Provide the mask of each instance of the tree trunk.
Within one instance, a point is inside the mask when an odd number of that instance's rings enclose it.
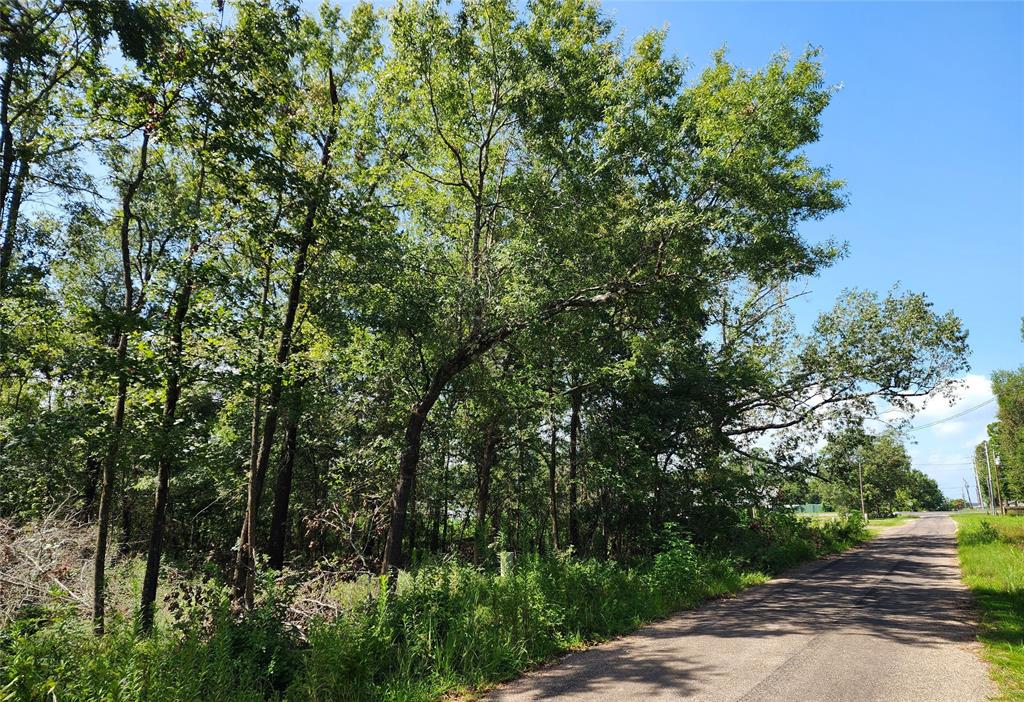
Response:
[[[130,486],[132,474],[130,470],[127,474],[123,476],[121,490],[121,533],[122,537],[119,544],[119,552],[122,556],[127,555],[130,549],[130,543],[133,537],[133,526],[132,511],[133,503]]]
[[[1005,514],[1005,507],[1003,499],[1002,489],[999,470],[999,463],[993,461],[994,481],[996,497],[998,508],[1000,514]]]
[[[422,433],[428,415],[450,380],[469,365],[475,356],[467,348],[462,348],[436,370],[423,396],[412,408],[407,418],[402,451],[399,463],[399,476],[393,496],[390,523],[382,563],[382,574],[388,576],[389,586],[393,586],[397,570],[404,564],[403,547],[409,502],[420,456]]]
[[[126,366],[129,332],[125,327],[134,310],[134,296],[129,235],[132,216],[131,207],[134,196],[141,184],[147,167],[149,132],[144,130],[140,151],[139,168],[134,178],[126,187],[121,204],[120,247],[124,292],[123,318],[120,322],[116,355],[117,381],[117,392],[113,411],[110,440],[104,462],[94,560],[93,626],[96,635],[103,635],[105,624],[105,564],[114,481],[114,474],[120,450],[121,433],[123,428],[128,385],[128,379]]]
[[[85,465],[85,484],[83,490],[83,494],[82,515],[87,515],[91,512],[95,501],[101,475],[102,467],[102,463],[100,459],[91,453],[86,456]]]
[[[515,486],[515,504],[514,533],[511,539],[511,542],[516,549],[527,542],[522,536],[522,480],[525,473],[525,443],[522,438],[523,432],[521,426],[517,429],[517,435],[519,447],[517,452]]]
[[[441,545],[441,509],[442,501],[441,497],[445,488],[444,472],[446,471],[447,451],[445,443],[438,441],[438,455],[440,459],[440,467],[442,471],[442,479],[440,489],[435,491],[430,501],[430,522],[431,522],[428,546],[430,553],[434,554],[438,553]]]
[[[271,267],[270,262],[265,262],[260,308],[260,320],[257,333],[257,349],[255,363],[255,381],[253,391],[250,431],[250,453],[248,465],[248,474],[253,476],[256,472],[260,448],[263,391],[262,378],[262,371],[264,356],[264,343],[266,336],[267,305],[270,292],[270,283]],[[239,552],[248,540],[248,520],[244,519],[241,533],[237,545]],[[232,582],[241,577],[240,569],[242,560],[237,560]]]
[[[392,512],[383,559],[382,573],[388,576],[390,583],[403,563],[402,546],[410,496],[419,458],[422,430],[428,414],[437,399],[428,395],[413,407],[407,419],[403,448],[399,464],[399,477],[392,500]]]
[[[305,275],[308,252],[313,242],[315,218],[330,164],[330,150],[337,132],[332,128],[323,144],[316,190],[311,196],[302,226],[300,243],[293,266],[286,310],[275,360],[274,372],[267,400],[267,409],[264,419],[259,452],[255,466],[250,470],[247,495],[247,505],[240,536],[234,575],[233,596],[236,602],[241,601],[247,606],[251,606],[253,598],[253,572],[255,564],[256,541],[255,536],[260,500],[277,426],[284,383],[284,370],[290,356],[295,321],[301,298],[302,283]],[[329,77],[333,86],[333,76]]]
[[[7,209],[3,240],[0,244],[0,297],[3,297],[7,290],[10,269],[13,264],[13,256],[15,240],[17,233],[17,223],[20,211],[20,207],[24,197],[24,187],[28,175],[29,163],[27,159],[22,158],[17,173]]]
[[[411,565],[412,561],[415,556],[417,521],[416,505],[418,476],[414,474],[413,478],[409,504],[409,513],[407,535],[407,543],[406,560]]]
[[[267,398],[267,408],[264,417],[257,459],[254,470],[250,471],[247,494],[247,504],[236,561],[234,589],[234,597],[248,606],[252,604],[252,579],[256,546],[256,525],[263,487],[278,423],[281,398],[284,385],[284,370],[290,355],[293,329],[301,296],[301,285],[305,272],[306,260],[311,242],[307,235],[302,241],[294,263],[286,312],[277,350],[273,377]]]
[[[444,448],[442,482],[442,499],[440,549],[442,552],[446,552],[449,541],[449,478],[450,456],[450,441],[446,432]]]
[[[582,398],[580,389],[574,389],[571,394],[570,440],[569,447],[569,501],[568,506],[569,536],[570,544],[579,556],[581,547],[577,512],[578,492],[579,461],[578,450],[580,423],[580,415]]]
[[[170,344],[168,350],[168,369],[165,386],[165,397],[161,425],[161,432],[153,516],[140,607],[140,627],[143,633],[150,633],[153,625],[153,608],[157,592],[168,499],[169,478],[172,466],[173,452],[173,430],[176,418],[176,409],[181,393],[180,373],[184,326],[190,304],[193,287],[190,273],[186,272],[178,290],[170,332]],[[195,250],[194,244],[189,255]]]
[[[10,121],[10,102],[13,80],[14,64],[8,59],[2,81],[0,81],[0,223],[6,221],[8,196],[11,185],[15,157],[13,139],[13,130]],[[13,239],[9,240],[5,234],[0,250],[0,295],[5,291],[8,271],[13,255]]]
[[[479,564],[485,557],[487,534],[487,528],[486,524],[490,499],[490,490],[492,471],[497,459],[500,436],[496,417],[492,417],[488,422],[485,432],[480,462],[477,471],[476,536],[474,546],[474,563]]]
[[[128,337],[127,333],[121,332],[117,348],[118,384],[112,420],[111,435],[103,467],[97,528],[97,537],[94,558],[93,626],[95,634],[100,635],[104,634],[105,616],[105,562],[108,538],[110,516],[114,485],[114,474],[120,446],[120,435],[123,427],[127,392],[127,376],[124,366],[126,362]]]
[[[598,552],[599,559],[603,561],[608,559],[610,531],[609,526],[610,497],[607,487],[602,487],[600,501],[601,514],[600,529],[600,538]]]
[[[553,550],[557,551],[560,549],[559,540],[558,506],[557,501],[557,477],[556,473],[557,463],[557,441],[558,435],[556,414],[553,404],[549,415],[550,429],[549,457],[548,468],[548,487],[550,511],[550,524]]]
[[[294,466],[297,449],[298,416],[299,412],[297,406],[289,417],[285,433],[284,457],[275,486],[268,552],[268,565],[278,571],[283,567],[288,527],[288,514]]]
[[[491,523],[488,538],[488,543],[497,543],[500,533],[502,518],[502,503],[500,493],[496,496],[492,496],[490,509],[491,517]]]

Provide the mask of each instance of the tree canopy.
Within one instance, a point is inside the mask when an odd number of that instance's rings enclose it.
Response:
[[[496,550],[636,559],[652,554],[669,524],[703,540],[741,520],[764,486],[815,473],[812,446],[831,432],[940,391],[966,366],[966,332],[953,313],[937,311],[920,292],[849,290],[803,334],[794,327],[791,292],[842,257],[842,242],[808,240],[801,226],[844,207],[845,185],[809,155],[831,97],[818,50],[773,56],[757,71],[736,66],[723,50],[698,74],[664,50],[664,32],[650,31],[628,46],[601,9],[583,0],[483,1],[450,7],[430,0],[306,13],[292,0],[222,2],[212,10],[184,0],[138,3],[32,1],[3,8],[0,203],[0,516],[29,520],[60,507],[96,524],[94,620],[103,631],[106,545],[147,556],[140,619],[149,628],[164,556],[212,569],[246,607],[259,568],[320,565],[388,574],[448,553],[493,566]],[[839,434],[821,468],[847,504],[851,462],[864,462],[869,511],[934,507],[941,495],[910,466],[895,437]],[[1008,408],[1001,435],[1007,459],[1018,449]]]
[[[825,502],[834,507],[847,510],[865,510],[870,517],[888,517],[899,511],[925,511],[942,509],[946,504],[946,500],[934,479],[911,467],[911,461],[902,442],[891,432],[873,436],[859,428],[850,428],[831,436],[821,454],[821,477],[815,486]]]

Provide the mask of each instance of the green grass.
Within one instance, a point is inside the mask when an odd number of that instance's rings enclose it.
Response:
[[[869,520],[867,527],[871,536],[877,535],[885,529],[889,527],[902,525],[918,517],[910,515],[908,516],[900,516],[889,518],[878,518]],[[841,519],[841,514],[834,512],[825,512],[823,513],[796,513],[796,517],[809,520],[811,523],[820,525]]]
[[[869,528],[881,528],[901,525],[919,517],[911,515],[909,516],[900,516],[889,518],[870,519],[868,524]]]
[[[992,664],[992,674],[1000,686],[1001,700],[1024,700],[1024,517],[972,514],[954,516],[959,525],[958,548],[964,582],[972,589],[981,611],[981,632],[979,637],[984,646],[985,656]]]
[[[798,512],[794,513],[797,517],[809,519],[813,521],[833,521],[839,519],[841,515],[836,512]]]

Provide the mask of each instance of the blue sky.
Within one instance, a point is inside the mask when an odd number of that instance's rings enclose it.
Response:
[[[691,77],[695,79],[715,49],[726,45],[731,61],[752,69],[762,66],[774,52],[785,49],[796,55],[809,45],[820,46],[828,82],[842,86],[823,118],[822,140],[808,151],[848,183],[849,206],[844,212],[805,228],[810,239],[833,237],[849,242],[850,256],[810,284],[811,293],[795,304],[799,322],[807,323],[849,286],[884,291],[894,284],[926,293],[940,310],[953,309],[970,329],[971,369],[956,405],[939,399],[925,404],[915,423],[920,425],[947,417],[992,397],[987,378],[993,370],[1024,365],[1020,332],[1024,303],[1024,3],[890,3],[604,2],[604,7],[629,38],[655,27],[668,26],[668,49],[692,62]],[[917,466],[934,477],[949,496],[961,495],[960,476],[969,476],[968,462],[996,408],[990,404],[963,417],[912,433],[911,453]]]

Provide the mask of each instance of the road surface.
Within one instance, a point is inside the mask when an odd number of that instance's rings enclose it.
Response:
[[[955,524],[948,516],[930,515],[890,529],[863,548],[829,560],[812,563],[768,584],[652,625],[626,637],[571,655],[491,693],[486,699],[495,702],[522,702],[546,700],[621,702],[626,700],[791,701],[977,702],[995,693],[975,641],[975,617],[968,592],[962,585],[955,549]]]

